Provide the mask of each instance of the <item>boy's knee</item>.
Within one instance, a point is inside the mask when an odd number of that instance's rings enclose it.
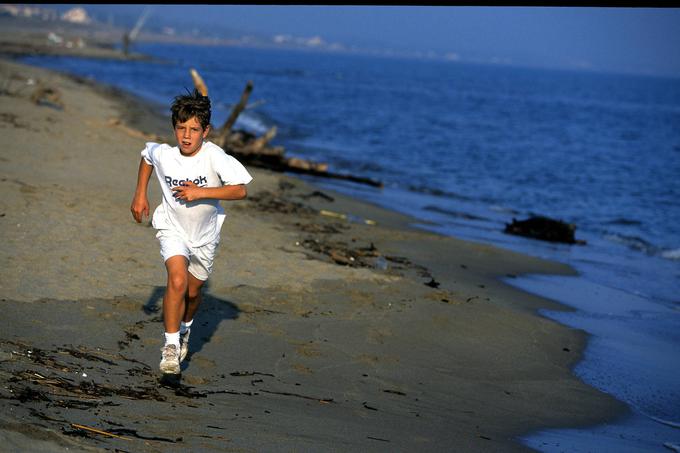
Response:
[[[175,291],[183,293],[187,290],[188,282],[186,275],[178,274],[173,274],[168,277],[168,284],[169,288]]]
[[[189,287],[187,291],[187,298],[192,301],[197,300],[201,293],[200,288],[195,288]]]

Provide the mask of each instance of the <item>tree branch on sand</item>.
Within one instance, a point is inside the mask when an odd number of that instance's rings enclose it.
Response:
[[[244,130],[232,130],[234,125],[242,111],[248,108],[248,100],[253,89],[253,81],[248,81],[237,104],[233,108],[229,117],[221,127],[211,132],[211,139],[228,153],[238,158],[244,163],[280,172],[289,172],[350,181],[382,188],[383,183],[369,178],[351,175],[328,172],[328,164],[310,161],[305,159],[294,157],[286,157],[284,147],[270,145],[277,132],[277,126],[272,126],[264,135],[258,137],[251,133]],[[191,74],[194,85],[203,95],[207,95],[208,87],[195,69],[191,69]]]

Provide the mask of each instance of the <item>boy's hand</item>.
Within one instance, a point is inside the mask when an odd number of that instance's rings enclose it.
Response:
[[[172,188],[175,198],[189,202],[197,200],[202,198],[202,187],[198,186],[191,181],[185,181],[180,184],[182,185]]]
[[[141,223],[144,216],[148,218],[149,214],[149,208],[148,199],[144,197],[135,197],[132,202],[131,209],[132,214],[137,223]]]

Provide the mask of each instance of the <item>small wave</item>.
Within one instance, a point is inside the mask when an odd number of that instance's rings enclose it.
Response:
[[[634,250],[640,251],[649,255],[655,256],[674,261],[680,261],[680,248],[672,249],[662,249],[637,236],[629,236],[620,234],[610,233],[603,235],[605,239],[622,244]]]
[[[429,187],[421,185],[409,185],[408,190],[415,192],[434,196],[438,197],[455,199],[467,201],[474,201],[474,199],[470,197],[456,193],[439,189]]]
[[[676,452],[680,453],[680,446],[677,444],[675,444],[670,442],[666,442],[662,445],[667,448]]]
[[[646,415],[643,411],[643,414],[652,420],[659,423],[678,429],[680,429],[680,422],[673,421],[671,420],[667,420],[654,416],[647,414]]]
[[[520,212],[514,209],[501,206],[497,205],[491,205],[490,208],[493,211],[505,214],[518,215],[520,214]]]
[[[662,257],[671,260],[680,260],[680,248],[677,249],[667,250],[662,251],[661,254]]]
[[[345,167],[351,169],[364,173],[367,172],[378,173],[382,173],[386,170],[384,167],[374,162],[355,162],[344,160],[344,159],[339,162],[335,159],[333,159],[337,162],[341,164]]]
[[[347,159],[336,155],[338,154],[335,150],[328,148],[313,148],[318,154],[332,156],[332,157],[325,159],[330,161],[333,165],[346,171],[354,171],[360,174],[365,173],[382,174],[386,171],[384,167],[374,161],[363,161]]]
[[[604,223],[608,225],[642,225],[642,222],[637,220],[630,219],[624,218],[619,218],[604,222]]]
[[[440,213],[452,217],[458,218],[462,218],[468,220],[476,220],[489,221],[490,219],[463,212],[450,210],[436,206],[430,205],[426,205],[423,209],[428,211]]]
[[[652,255],[656,253],[658,249],[657,247],[645,240],[639,237],[635,236],[630,236],[619,234],[613,233],[605,234],[604,238],[613,242],[617,242],[627,246],[632,249],[640,251]]]

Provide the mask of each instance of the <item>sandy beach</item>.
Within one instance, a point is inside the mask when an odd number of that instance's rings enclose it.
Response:
[[[171,140],[170,122],[122,92],[4,59],[0,61],[0,124],[6,144],[0,155],[0,232],[0,308],[4,327],[0,332],[0,440],[7,451],[124,451],[147,452],[200,451],[529,451],[516,438],[540,428],[588,426],[624,413],[625,405],[576,379],[569,371],[579,360],[587,340],[585,334],[536,315],[538,308],[567,309],[552,302],[505,285],[500,279],[530,273],[574,275],[567,266],[488,246],[412,229],[410,218],[318,188],[291,176],[248,167],[254,177],[247,200],[223,203],[228,215],[218,254],[191,337],[191,349],[179,382],[159,381],[158,365],[162,340],[161,300],[165,284],[165,271],[150,222],[135,223],[129,211],[141,152],[146,141]],[[32,102],[31,96],[40,84],[59,92],[59,102]],[[155,177],[149,185],[152,210],[161,200]]]

